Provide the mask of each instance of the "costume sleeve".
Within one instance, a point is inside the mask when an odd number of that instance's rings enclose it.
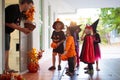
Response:
[[[77,35],[74,31],[74,41],[76,47],[77,45]]]
[[[10,6],[6,8],[5,11],[5,22],[11,23],[15,22],[16,18],[16,14],[19,12],[15,9],[17,8],[13,6]]]
[[[52,34],[51,38],[52,40],[55,32],[56,31],[53,31]]]
[[[62,40],[65,40],[66,38],[64,32],[62,30]]]
[[[100,35],[97,33],[95,36],[95,43],[100,43],[101,42]]]
[[[72,39],[74,38],[70,37],[67,37],[66,43],[66,47],[65,50],[68,51],[69,50],[72,43]]]

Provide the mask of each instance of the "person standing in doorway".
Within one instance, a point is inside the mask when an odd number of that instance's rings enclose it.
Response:
[[[20,24],[20,23],[22,16],[21,16],[23,11],[26,11],[33,6],[33,1],[31,0],[21,0],[20,4],[14,4],[10,5],[5,8],[5,71],[10,72],[8,71],[13,71],[15,70],[11,70],[9,66],[9,57],[10,43],[10,38],[11,38],[10,34],[16,29],[26,34],[27,34],[31,32],[29,29],[21,27]]]
[[[64,49],[64,45],[63,44],[65,40],[65,35],[63,31],[61,30],[64,29],[64,25],[63,22],[59,21],[55,21],[53,24],[53,26],[52,26],[54,30],[51,37],[52,41],[52,43],[54,43],[58,46],[53,48],[52,44],[51,46],[53,49],[52,60],[52,64],[53,64],[51,67],[50,66],[48,70],[55,70],[56,68],[55,66],[56,58],[57,53],[59,57],[58,70],[61,70],[61,57],[60,59],[61,55],[62,53],[63,55]]]

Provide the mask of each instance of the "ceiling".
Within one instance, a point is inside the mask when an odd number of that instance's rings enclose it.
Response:
[[[77,9],[84,8],[106,8],[110,7],[108,8],[113,7],[120,7],[120,0],[55,0],[60,2],[54,5],[56,5],[56,9],[59,14],[63,13],[61,14],[66,13],[71,13],[76,12]]]
[[[50,3],[52,3],[52,5],[56,10],[59,14],[71,13],[75,13],[77,9],[84,8],[99,8],[114,7],[120,7],[120,0],[50,0]],[[11,4],[15,3],[19,3],[19,0],[5,0],[6,7],[7,5],[13,3]]]

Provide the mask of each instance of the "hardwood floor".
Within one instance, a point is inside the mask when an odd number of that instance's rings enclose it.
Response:
[[[84,63],[80,63],[80,67],[76,70],[75,75],[72,77],[67,76],[65,73],[65,65],[66,65],[65,61],[63,65],[62,63],[63,67],[62,65],[62,69],[63,70],[59,71],[57,69],[54,71],[49,71],[48,68],[49,63],[47,64],[41,64],[41,66],[40,70],[36,73],[27,73],[23,75],[26,80],[120,80],[120,59],[103,59],[105,60],[101,60],[99,66],[100,64],[100,69],[101,69],[100,71],[96,71],[95,68],[95,64],[94,67],[94,74],[92,76],[87,74],[85,74],[83,69],[86,65]]]
[[[61,76],[62,78],[63,71],[67,63],[66,62],[62,62],[61,64],[62,68],[62,70],[58,71],[57,68],[57,61],[58,63],[57,58],[56,56],[56,70],[52,71],[49,71],[48,68],[52,66],[52,61],[51,56],[52,58],[51,53],[49,54],[50,53],[47,54],[45,53],[42,58],[39,62],[40,66],[40,70],[36,73],[29,73],[23,74],[23,77],[27,80],[60,80]]]
[[[84,65],[82,62],[80,67],[76,72],[75,76],[71,77],[65,75],[67,74],[63,74],[63,78],[62,76],[61,80],[120,80],[120,75],[119,77],[120,73],[120,69],[119,71],[120,67],[120,59],[103,59],[105,60],[101,60],[100,64],[100,68],[101,70],[100,71],[96,71],[95,66],[94,64],[94,73],[90,75],[86,74],[85,75],[83,68],[85,67],[85,63]]]
[[[57,70],[57,63],[56,66],[56,70],[54,71],[49,71],[48,69],[51,65],[51,56],[49,55],[52,55],[48,53],[47,55],[47,53],[43,55],[43,57],[40,61],[40,70],[36,73],[29,73],[23,74],[23,77],[27,80],[120,80],[120,49],[119,51],[120,47],[119,48],[117,47],[116,49],[112,50],[112,48],[105,48],[107,49],[102,48],[102,55],[104,55],[100,61],[99,66],[101,70],[100,71],[96,71],[95,67],[96,67],[94,63],[94,74],[91,75],[85,74],[83,68],[87,65],[85,64],[81,62],[80,61],[80,66],[76,71],[74,76],[70,77],[65,74],[65,67],[67,66],[67,62],[62,62],[62,70],[60,71]]]

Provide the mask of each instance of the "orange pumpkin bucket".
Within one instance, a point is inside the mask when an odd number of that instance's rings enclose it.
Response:
[[[57,43],[53,42],[52,41],[51,46],[53,49],[57,48],[58,44],[57,46]]]
[[[62,54],[64,55],[61,55],[61,60],[66,61],[68,59],[66,55]]]

